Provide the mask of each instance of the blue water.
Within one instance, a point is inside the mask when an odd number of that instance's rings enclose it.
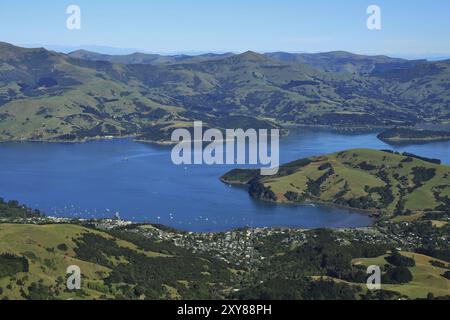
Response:
[[[143,222],[158,223],[192,231],[218,231],[247,226],[286,226],[310,228],[315,227],[356,227],[370,225],[371,219],[365,215],[353,211],[329,207],[307,205],[295,206],[276,206],[255,201],[249,197],[245,189],[226,185],[219,181],[219,177],[236,166],[174,166],[170,157],[171,148],[136,142],[128,139],[95,141],[80,144],[26,143],[0,143],[0,196],[6,199],[15,199],[31,207],[39,209],[49,215],[73,217],[112,217],[117,211],[123,219]],[[450,142],[443,142],[397,147],[389,146],[377,139],[375,134],[349,135],[301,130],[281,140],[281,162],[353,148],[393,149],[441,159],[445,164],[450,164]]]

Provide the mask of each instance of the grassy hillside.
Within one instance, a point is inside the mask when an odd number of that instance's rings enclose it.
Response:
[[[425,299],[430,292],[435,296],[444,296],[450,294],[450,280],[446,279],[442,276],[449,269],[445,268],[448,264],[444,261],[420,254],[407,252],[401,252],[401,255],[413,259],[415,262],[415,266],[409,267],[413,280],[405,284],[385,284],[381,287],[385,290],[396,292],[414,299]],[[369,267],[367,266],[374,265],[383,266],[384,272],[395,266],[385,260],[390,255],[384,255],[373,258],[354,259],[352,263],[355,267],[362,266]]]
[[[396,299],[400,297],[412,299],[430,297],[450,297],[448,273],[450,258],[448,242],[448,225],[435,226],[428,220],[418,220],[407,223],[386,223],[366,229],[327,230],[267,229],[250,230],[242,229],[219,233],[186,233],[162,226],[136,225],[105,231],[77,224],[0,224],[0,299],[30,299],[34,300],[57,299],[288,299]],[[382,291],[368,292],[365,285],[367,265],[379,265],[382,270]],[[73,291],[66,290],[67,266],[78,265],[82,273],[81,290]],[[399,253],[391,251],[400,246],[405,248]],[[437,215],[422,218],[439,219]]]
[[[301,160],[282,166],[278,174],[272,177],[260,177],[258,171],[250,170],[233,170],[222,177],[222,181],[232,184],[248,184],[250,194],[257,199],[282,203],[301,203],[306,201],[319,202],[365,210],[385,216],[408,215],[429,211],[448,212],[450,203],[450,167],[436,164],[432,159],[419,158],[409,154],[403,155],[390,152],[365,149],[355,149],[317,157]]]
[[[255,275],[260,282],[236,294],[238,298],[255,299],[265,298],[288,299],[305,299],[315,297],[312,299],[334,299],[338,297],[346,299],[379,299],[383,300],[412,299],[425,299],[429,297],[448,297],[450,292],[450,281],[444,276],[449,267],[448,256],[443,256],[443,260],[427,255],[407,251],[395,252],[401,258],[393,260],[392,245],[387,241],[378,241],[376,228],[360,232],[347,230],[336,232],[331,232],[327,230],[314,230],[307,234],[302,241],[291,243],[286,239],[293,236],[289,233],[284,237],[277,235],[269,237],[259,245],[266,246],[265,251],[274,253]],[[379,266],[382,272],[381,283],[381,290],[369,291],[366,286],[367,274],[367,268],[371,265]],[[282,250],[280,244],[281,240],[287,241],[292,247],[288,250]],[[305,281],[301,276],[308,276],[311,281]],[[448,242],[442,251],[448,252]]]
[[[109,273],[110,269],[91,263],[77,259],[74,250],[76,246],[74,241],[89,230],[76,226],[66,225],[62,226],[56,225],[43,226],[21,225],[6,225],[0,225],[0,252],[26,257],[29,263],[29,271],[15,273],[7,277],[0,279],[0,286],[3,290],[3,295],[11,299],[22,299],[27,297],[31,298],[34,292],[30,292],[30,287],[34,284],[39,286],[36,293],[47,294],[51,291],[62,300],[72,297],[70,293],[64,291],[67,266],[76,265],[80,267],[85,278],[84,286],[87,296],[93,298],[99,298],[102,293],[95,290],[89,290],[89,283],[94,283]],[[68,248],[62,251],[56,247],[64,243]]]
[[[7,274],[0,274],[0,297],[11,299],[102,299],[112,298],[141,299],[173,299],[180,298],[191,299],[220,298],[229,283],[231,274],[223,263],[217,261],[213,262],[206,257],[189,253],[168,243],[146,243],[160,252],[144,249],[129,241],[119,239],[103,232],[76,225],[48,225],[0,224],[0,254],[25,259],[28,265],[28,270],[17,269]],[[66,290],[66,268],[71,265],[78,265],[82,272],[82,290],[74,292]],[[136,241],[137,237],[130,237]]]
[[[203,120],[206,126],[222,128],[239,126],[239,122],[228,121],[246,116],[251,121],[265,121],[269,127],[294,124],[327,125],[339,127],[411,125],[424,122],[447,123],[450,119],[448,111],[450,78],[450,61],[433,62],[400,60],[383,57],[367,57],[338,52],[318,55],[286,58],[283,54],[263,55],[251,52],[235,55],[206,55],[189,59],[174,58],[168,63],[162,61],[154,63],[146,59],[167,59],[139,54],[125,57],[101,56],[85,51],[66,55],[40,49],[24,49],[0,42],[0,140],[78,140],[97,137],[131,135],[154,141],[167,141],[173,127],[186,126],[196,120]]]

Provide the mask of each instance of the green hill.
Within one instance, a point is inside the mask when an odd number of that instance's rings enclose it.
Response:
[[[79,51],[68,56],[43,49],[25,49],[0,42],[0,141],[15,140],[58,140],[71,141],[108,136],[136,136],[143,140],[167,141],[173,127],[189,127],[194,120],[203,120],[206,126],[221,128],[239,125],[228,120],[243,117],[266,122],[269,127],[293,125],[327,125],[337,127],[411,125],[424,122],[447,123],[450,119],[448,110],[450,81],[450,61],[410,61],[380,57],[367,57],[338,52],[298,57],[284,58],[289,54],[264,55],[252,52],[234,55],[206,55],[181,59],[156,57],[139,54],[128,56],[105,56]],[[153,57],[161,62],[152,62]]]
[[[370,211],[375,214],[384,216],[407,215],[429,211],[448,212],[450,208],[450,167],[434,163],[433,159],[420,158],[410,154],[396,154],[392,152],[363,149],[355,149],[297,161],[281,166],[279,172],[276,176],[268,177],[259,176],[259,170],[234,170],[226,174],[221,178],[224,182],[232,184],[247,184],[251,195],[255,198],[262,200],[283,203],[301,203],[306,201],[324,203]]]
[[[129,235],[130,240],[124,240],[105,232],[70,224],[50,225],[0,224],[0,297],[11,299],[45,300],[50,299],[141,299],[202,299],[221,298],[230,283],[231,273],[224,263],[210,257],[193,254],[168,242],[153,242],[147,239],[145,243],[137,236]],[[82,274],[82,291],[70,291],[66,289],[66,268],[72,265],[80,266]]]
[[[206,234],[189,234],[148,225],[132,226],[111,231],[103,231],[76,224],[57,224],[43,225],[21,224],[0,224],[0,299],[59,300],[124,299],[128,300],[149,299],[242,299],[246,300],[273,299],[298,299],[313,300],[426,298],[431,293],[436,297],[449,298],[449,281],[445,276],[448,269],[449,256],[448,243],[440,239],[448,235],[448,225],[436,229],[427,221],[418,221],[406,225],[414,230],[421,230],[426,234],[414,236],[420,242],[409,250],[393,256],[389,250],[396,242],[411,238],[411,231],[401,224],[395,224],[396,231],[373,228],[366,230],[296,230],[290,229],[256,230],[254,236],[248,239],[248,230],[236,230],[228,233]],[[367,265],[379,265],[383,271],[382,290],[370,293],[365,286]],[[81,290],[69,291],[66,286],[66,269],[73,264],[81,268]],[[256,259],[252,259],[241,247],[244,238],[251,242]],[[421,253],[420,239],[434,246],[429,252]],[[235,255],[245,263],[239,265],[223,261]],[[157,234],[169,235],[170,239],[163,239]],[[179,245],[173,245],[176,239]]]
[[[132,224],[109,220],[63,220],[46,217],[13,201],[7,203],[0,201],[0,299],[23,299],[36,300],[59,299],[242,299],[372,299],[425,298],[430,295],[448,299],[450,294],[448,274],[450,258],[448,212],[430,212],[380,221],[368,228],[354,229],[319,229],[307,230],[292,228],[245,228],[215,233],[185,232],[158,225]],[[368,292],[365,285],[367,277],[366,269],[367,265],[379,265],[382,271],[382,291]],[[66,285],[68,266],[79,266],[82,274],[81,290],[69,291]],[[284,173],[308,162],[304,160],[283,167]],[[240,172],[236,180],[247,181],[253,173]],[[392,252],[392,248],[403,248],[401,253]]]

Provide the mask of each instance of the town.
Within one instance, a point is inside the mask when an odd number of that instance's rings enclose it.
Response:
[[[48,224],[78,224],[96,229],[110,232],[119,230],[142,236],[150,241],[167,241],[178,247],[189,250],[193,253],[207,254],[215,257],[219,260],[234,266],[238,269],[242,267],[256,266],[267,258],[263,252],[269,252],[275,247],[281,251],[288,250],[298,247],[307,242],[312,233],[310,229],[292,228],[243,228],[222,232],[210,232],[200,233],[177,230],[158,225],[146,224],[138,224],[120,219],[119,215],[107,219],[79,219],[44,216],[11,219],[3,218],[0,223],[19,223],[43,225]],[[336,236],[335,241],[343,245],[354,243],[390,244],[398,250],[412,251],[417,248],[428,246],[437,247],[450,245],[450,236],[444,231],[438,233],[436,228],[426,229],[418,229],[419,224],[412,222],[395,222],[388,220],[380,220],[371,227],[334,229]],[[450,217],[441,223],[448,225]]]

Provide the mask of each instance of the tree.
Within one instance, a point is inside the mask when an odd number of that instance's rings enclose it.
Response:
[[[414,267],[416,264],[414,259],[412,258],[406,257],[402,255],[397,251],[394,251],[392,255],[386,258],[385,259],[391,264],[398,267]]]
[[[389,269],[383,277],[382,281],[383,283],[392,284],[402,284],[407,283],[413,280],[413,276],[409,269],[405,267],[397,267]]]

